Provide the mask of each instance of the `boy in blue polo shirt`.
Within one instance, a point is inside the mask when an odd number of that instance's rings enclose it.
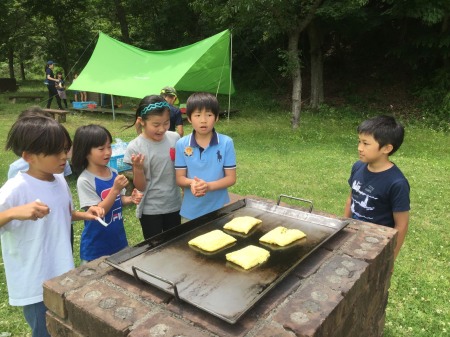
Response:
[[[175,164],[177,185],[183,188],[184,194],[180,212],[181,217],[191,220],[223,207],[229,200],[227,188],[235,184],[236,180],[236,158],[233,141],[230,137],[215,132],[214,126],[219,117],[219,104],[216,97],[208,93],[194,93],[188,99],[186,105],[187,120],[192,124],[193,132],[177,141],[176,146]]]

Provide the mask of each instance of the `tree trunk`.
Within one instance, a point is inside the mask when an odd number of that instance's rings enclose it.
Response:
[[[25,73],[25,69],[23,61],[21,61],[20,64],[20,72],[22,81],[25,81],[26,79]]]
[[[63,69],[63,78],[67,77],[68,75],[69,64],[68,55],[68,46],[66,41],[67,41],[66,37],[67,37],[66,31],[62,28],[60,27],[65,27],[63,20],[60,16],[54,15],[53,18],[55,23],[56,23],[58,39],[59,39],[60,52],[58,57],[59,59],[57,62],[59,61]],[[55,75],[56,77],[56,72]]]
[[[297,29],[291,32],[289,36],[289,46],[290,64],[292,65],[291,72],[293,84],[292,101],[292,128],[294,129],[298,128],[300,123],[302,90],[301,65],[299,54],[299,48],[298,43],[301,32],[308,27],[313,20],[317,9],[321,4],[323,0],[314,0],[306,17],[302,20]]]
[[[321,32],[316,20],[313,20],[307,29],[310,46],[311,74],[311,87],[310,108],[317,109],[324,101],[323,73],[323,62],[322,43],[322,39]]]
[[[448,36],[448,33],[450,25],[449,26],[450,15],[446,15],[443,20],[442,22],[441,29],[441,35],[446,36]],[[448,57],[444,56],[443,57],[443,63],[444,67],[449,67],[450,65],[450,61]]]
[[[10,78],[15,78],[14,67],[14,51],[11,45],[10,47],[9,45],[8,50],[8,64],[9,68]]]
[[[292,121],[291,119],[292,128],[294,129],[298,128],[300,123],[301,105],[302,90],[301,69],[300,61],[299,56],[299,50],[298,45],[300,33],[297,31],[293,31],[289,36],[288,52],[290,59],[288,64],[292,65],[291,72],[293,88],[292,91]]]
[[[114,2],[116,10],[116,15],[121,29],[122,41],[128,44],[131,44],[131,40],[129,34],[128,24],[125,11],[121,2],[121,0],[114,0]]]

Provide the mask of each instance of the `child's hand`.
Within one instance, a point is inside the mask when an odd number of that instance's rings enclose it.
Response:
[[[191,190],[192,194],[196,197],[200,197],[205,196],[208,190],[208,186],[207,183],[203,180],[196,177],[194,177],[194,181],[191,184]]]
[[[45,217],[50,211],[49,207],[45,204],[39,201],[36,201],[20,206],[10,210],[14,212],[14,218],[18,220],[36,220]]]
[[[139,169],[143,169],[144,160],[145,156],[142,154],[133,154],[131,157],[131,161],[134,168]]]
[[[98,220],[98,218],[103,218],[105,214],[105,212],[104,208],[97,206],[90,206],[86,212],[80,211],[75,211],[75,209],[72,213],[72,219],[73,221],[84,220]]]
[[[102,218],[103,218],[105,214],[105,210],[101,207],[97,206],[91,206],[85,213],[87,219],[95,220],[97,217]]]
[[[135,188],[134,188],[131,195],[131,199],[133,203],[137,205],[138,204],[140,203],[143,197],[143,193],[139,191]]]
[[[127,186],[129,182],[127,177],[126,177],[123,175],[118,175],[115,179],[114,181],[113,188],[114,189],[120,193],[121,190]]]

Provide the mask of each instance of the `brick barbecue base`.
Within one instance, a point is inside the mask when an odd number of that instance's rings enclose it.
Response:
[[[44,283],[44,301],[49,310],[47,314],[47,325],[51,336],[72,337],[167,337],[256,336],[260,337],[317,336],[349,337],[382,336],[397,232],[393,229],[353,220],[348,226],[328,241],[305,260],[234,325],[225,322],[189,304],[179,302],[170,295],[149,285],[140,283],[131,276],[110,266],[100,258]],[[330,214],[319,213],[332,218]]]

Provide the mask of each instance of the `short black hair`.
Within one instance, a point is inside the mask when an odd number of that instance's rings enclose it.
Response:
[[[82,126],[77,129],[74,136],[72,156],[71,162],[74,169],[77,173],[81,173],[88,166],[88,162],[87,157],[93,147],[94,148],[99,147],[105,144],[109,140],[112,144],[112,137],[110,132],[104,127],[100,125],[94,124],[89,124],[91,125]]]
[[[357,127],[358,134],[367,134],[373,136],[375,140],[379,143],[379,148],[389,144],[393,146],[392,150],[388,155],[394,154],[400,147],[403,142],[404,138],[404,127],[391,116],[381,115],[382,116],[377,116],[364,121]]]
[[[214,114],[216,118],[219,116],[219,103],[216,97],[210,93],[202,92],[198,92],[192,94],[188,99],[186,103],[186,114],[189,119],[193,112],[197,110],[210,110]]]
[[[43,110],[41,107],[37,106],[32,106],[21,112],[17,118],[19,119],[24,117],[31,116],[43,116],[47,117],[52,118],[52,115],[49,113]]]
[[[43,116],[36,115],[34,116],[26,116],[19,119],[14,123],[8,133],[5,149],[8,150],[12,150],[16,155],[21,157],[24,151],[32,154],[44,154],[44,156],[58,154],[64,151],[68,152],[72,144],[70,136],[66,129],[58,122],[51,118]]]

